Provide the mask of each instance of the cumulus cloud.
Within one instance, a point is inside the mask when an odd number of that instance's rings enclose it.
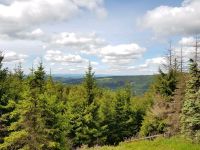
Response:
[[[182,38],[178,43],[183,46],[190,47],[195,45],[196,39],[194,37],[190,36],[191,37],[182,37]]]
[[[200,33],[200,1],[198,0],[186,0],[184,1],[183,1],[180,7],[160,6],[152,10],[148,11],[144,17],[139,21],[141,25],[145,28],[149,28],[153,30],[157,35],[166,35],[185,34],[196,34]]]
[[[8,0],[4,3],[0,2],[0,33],[12,36],[13,33],[20,32],[29,29],[34,26],[36,26],[47,23],[54,23],[57,21],[64,21],[69,19],[84,10],[87,10],[95,12],[98,16],[105,16],[106,14],[105,8],[103,6],[103,0],[89,0],[85,1],[81,0],[16,0],[8,1]]]
[[[136,43],[133,43],[129,44],[123,44],[114,46],[110,45],[104,47],[99,50],[99,54],[102,59],[102,63],[103,62],[112,66],[116,66],[125,65],[129,64],[135,60],[141,57],[142,55],[146,50],[146,49],[141,47],[137,44]]]
[[[175,47],[175,49],[174,50],[176,55],[180,56],[181,52],[181,48],[182,50],[182,54],[185,62],[187,62],[189,59],[194,58],[195,52],[195,48],[196,50],[195,46],[197,41],[197,45],[200,46],[199,39],[195,39],[195,38],[190,36],[188,37],[182,37],[182,39],[178,42],[180,46]],[[199,50],[200,48],[198,48],[198,52]]]
[[[15,38],[19,39],[34,40],[44,41],[48,38],[48,34],[47,36],[42,29],[38,28],[35,29],[31,31],[25,31],[13,33],[12,36],[8,37],[9,38]]]
[[[21,54],[16,54],[18,53],[11,51],[6,52],[4,53],[4,57],[3,62],[9,63],[12,62],[24,62],[24,61],[28,56],[29,55]]]
[[[69,54],[66,55],[61,52],[62,51],[54,50],[48,50],[45,55],[45,57],[44,55],[45,60],[52,62],[61,63],[82,63],[87,61],[87,60],[83,58],[79,55]]]
[[[96,53],[96,50],[104,45],[105,45],[105,40],[102,39],[98,37],[97,36],[95,33],[93,33],[86,35],[77,34],[75,33],[63,32],[53,36],[51,39],[50,43],[54,44],[52,45],[64,46],[68,48],[75,49],[81,51],[83,53],[92,54]]]
[[[134,69],[134,70],[139,72],[143,74],[148,74],[157,73],[158,71],[159,66],[163,65],[161,64],[166,64],[167,62],[167,60],[163,57],[156,57],[154,58],[146,59],[144,63],[145,64],[143,64],[136,66],[131,66],[127,69]]]

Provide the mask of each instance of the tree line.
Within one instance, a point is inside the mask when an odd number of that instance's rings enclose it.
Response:
[[[164,67],[159,69],[159,74],[155,75],[155,80],[144,95],[140,96],[136,96],[132,93],[131,86],[128,84],[123,88],[114,91],[98,87],[95,79],[95,75],[90,64],[85,74],[83,82],[78,85],[68,85],[54,81],[52,75],[47,75],[41,61],[36,68],[32,68],[29,74],[25,75],[20,64],[13,72],[4,67],[2,62],[4,58],[2,52],[0,55],[0,149],[5,150],[16,150],[20,149],[29,150],[62,150],[73,149],[85,145],[91,147],[97,145],[116,145],[120,142],[128,138],[135,136],[145,136],[163,133],[167,133],[170,135],[180,134],[196,142],[200,142],[200,71],[197,57],[190,59],[188,72],[184,71],[181,62],[178,57],[174,57],[171,46],[169,48]]]
[[[2,66],[3,56],[1,54],[0,65],[0,149],[6,150],[29,149],[33,150],[44,149],[70,149],[84,145],[92,146],[96,145],[113,144],[117,144],[121,141],[136,134],[139,131],[144,113],[141,109],[135,110],[131,105],[131,90],[129,84],[125,89],[120,89],[116,92],[106,89],[99,88],[96,83],[95,77],[90,64],[85,74],[84,80],[82,84],[73,86],[68,86],[53,80],[52,76],[46,75],[44,68],[42,63],[39,63],[37,69],[32,69],[29,75],[25,76],[20,65],[12,72]]]

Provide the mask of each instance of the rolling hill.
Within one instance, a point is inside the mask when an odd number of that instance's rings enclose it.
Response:
[[[146,75],[128,76],[99,76],[97,75],[96,77],[97,83],[100,87],[107,88],[114,90],[124,87],[127,83],[131,84],[133,91],[136,95],[140,95],[144,93],[148,88],[150,84],[151,84],[153,80],[155,75]],[[82,83],[83,79],[83,76],[79,75],[80,76],[68,76],[70,75],[63,76],[65,75],[61,76],[62,75],[58,76],[55,75],[53,76],[54,80],[59,81],[63,83],[72,85],[77,84],[78,84]]]

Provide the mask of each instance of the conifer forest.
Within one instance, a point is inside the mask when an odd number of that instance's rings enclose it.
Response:
[[[200,0],[94,0],[0,0],[0,150],[200,150]]]

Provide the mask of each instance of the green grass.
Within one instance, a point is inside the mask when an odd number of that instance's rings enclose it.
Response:
[[[93,147],[95,148],[84,148],[81,150],[200,150],[200,144],[195,144],[189,141],[179,137],[175,137],[168,139],[162,138],[158,138],[153,141],[146,140],[144,141],[125,142],[120,143],[119,145],[115,147],[113,146]]]

